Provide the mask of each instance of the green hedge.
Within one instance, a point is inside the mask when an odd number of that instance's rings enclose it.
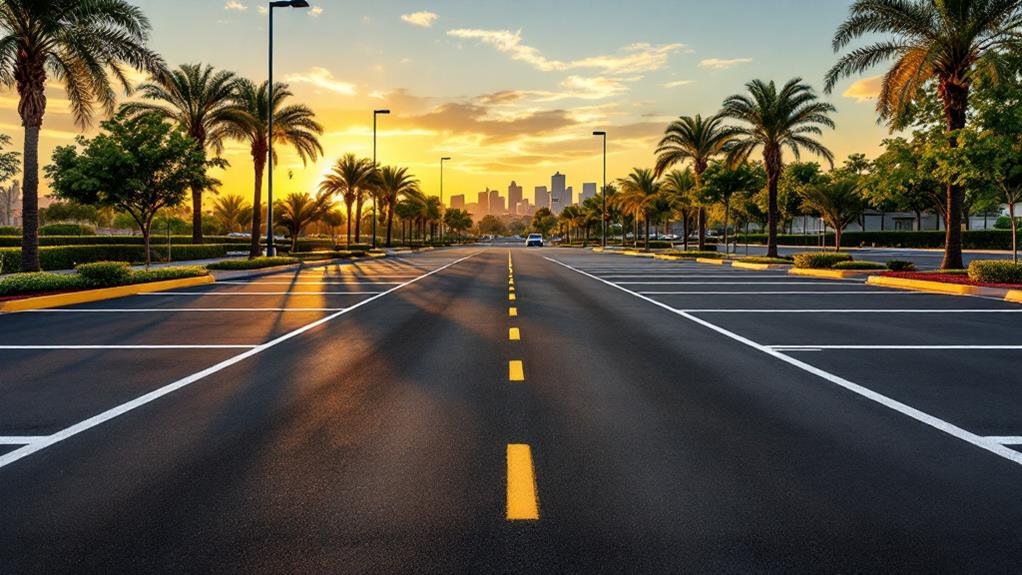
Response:
[[[39,229],[39,236],[91,236],[95,235],[95,228],[91,225],[67,223],[58,223],[41,226]]]
[[[832,265],[832,269],[845,270],[881,270],[888,269],[886,265],[882,263],[873,261],[861,260],[855,261],[850,260],[846,261],[840,261]]]
[[[301,263],[300,259],[292,257],[274,256],[276,257],[260,257],[252,259],[238,259],[221,261],[207,266],[208,269],[219,270],[246,270]]]
[[[852,255],[830,252],[805,252],[794,254],[793,257],[794,267],[806,269],[827,269],[832,268],[837,263],[853,260]]]
[[[1016,263],[1006,260],[975,260],[969,263],[968,272],[968,277],[974,281],[989,283],[1016,284],[1022,284],[1022,263]]]
[[[143,238],[139,236],[70,236],[62,235],[60,236],[43,236],[39,238],[41,246],[86,245],[143,245]],[[247,248],[250,242],[244,238],[237,238],[222,236],[206,236],[203,244],[226,244],[231,245],[232,249]],[[20,229],[17,236],[6,236],[0,233],[0,247],[21,247]],[[171,245],[193,245],[191,236],[171,236]],[[167,241],[166,236],[152,235],[151,240],[152,245],[166,245]]]
[[[929,230],[926,231],[899,231],[843,232],[841,244],[844,247],[944,248],[945,231]],[[1011,241],[1010,230],[972,230],[963,232],[963,249],[1011,249]],[[818,246],[820,242],[820,235],[786,234],[778,234],[779,245],[804,246]],[[766,234],[748,234],[748,243],[757,244],[766,244]],[[825,236],[825,246],[834,246],[834,237],[831,232]],[[747,237],[743,234],[739,234],[738,243],[745,243]]]
[[[20,237],[23,231],[19,228],[14,226],[0,226],[0,237],[4,237],[13,236],[18,240],[18,245],[20,245]]]
[[[106,261],[118,261],[141,263],[145,261],[144,245],[84,245],[82,246],[48,246],[40,248],[40,262],[43,270],[55,270],[72,269],[79,264]],[[173,261],[224,257],[226,253],[226,246],[219,244],[204,244],[202,245],[186,245],[172,246],[171,255]],[[0,273],[9,273],[20,270],[21,260],[21,248],[0,248]],[[167,246],[152,246],[152,257],[153,261],[167,261]]]
[[[891,271],[902,271],[907,272],[916,271],[917,268],[913,262],[905,260],[890,260],[886,262],[887,268]]]
[[[125,264],[117,262],[99,262],[79,267],[76,274],[60,274],[45,272],[14,274],[0,278],[0,296],[45,292],[69,291],[98,288],[201,276],[208,274],[205,268],[196,266],[163,268],[148,270],[131,271]],[[114,273],[114,268],[120,268]]]

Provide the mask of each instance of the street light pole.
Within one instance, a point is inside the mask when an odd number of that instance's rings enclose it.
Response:
[[[390,115],[390,109],[373,109],[373,161],[374,175],[378,175],[377,154],[377,115]],[[377,199],[378,193],[373,193],[372,226],[372,238],[371,247],[375,249],[377,246],[376,242],[377,204]]]
[[[444,162],[451,160],[451,157],[441,157],[440,162],[440,204],[441,210],[440,233],[441,245],[444,240],[444,215],[446,211],[443,199],[443,170]]]
[[[266,256],[275,256],[273,228],[273,116],[274,110],[273,101],[273,9],[282,7],[301,8],[309,8],[309,3],[305,0],[278,0],[269,2],[268,13],[269,24],[268,29],[268,83],[267,87],[268,107],[267,133],[268,139],[268,178],[266,219],[267,231],[267,241]]]
[[[607,131],[594,131],[593,136],[602,136],[603,144],[603,165],[602,208],[602,247],[606,249],[607,243],[607,221],[608,217],[607,208],[607,194],[606,169]]]

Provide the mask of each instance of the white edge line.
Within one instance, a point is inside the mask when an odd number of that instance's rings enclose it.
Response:
[[[322,307],[269,307],[261,308],[257,307],[241,308],[201,308],[197,307],[191,308],[60,308],[38,309],[10,312],[19,314],[40,313],[154,313],[177,312],[202,312],[206,313],[225,312],[335,312],[350,309],[365,302],[361,302],[348,308],[340,307],[332,307],[328,308]],[[381,292],[381,296],[388,292]],[[366,301],[375,298],[368,298]]]
[[[26,445],[36,443],[44,440],[49,436],[0,436],[0,445]]]
[[[845,314],[917,314],[948,313],[969,314],[973,313],[986,314],[1008,313],[1009,314],[1022,313],[1022,309],[986,309],[982,308],[972,309],[858,309],[752,309],[744,308],[740,309],[734,308],[687,308],[674,310],[683,313],[717,313],[721,314],[734,313],[759,314],[763,313],[776,314],[785,314],[789,313],[798,314],[824,313]],[[638,296],[642,294],[625,290]]]
[[[1003,445],[1022,445],[1022,436],[988,436],[984,438],[995,443]]]
[[[338,295],[373,295],[383,293],[379,291],[355,291],[351,292],[329,291],[303,291],[251,292],[240,291],[230,292],[152,292],[136,294],[142,296],[195,296],[199,297],[214,296],[276,296],[280,295],[297,296]],[[919,292],[905,292],[908,293],[921,293]]]
[[[797,351],[809,349],[816,350],[1022,350],[1022,345],[983,345],[978,345],[767,345],[763,346],[779,351],[783,349]]]
[[[251,349],[258,346],[254,344],[139,344],[135,345],[121,344],[111,345],[0,345],[0,350],[131,350],[136,349],[149,350],[178,349]]]
[[[867,388],[772,349],[707,321],[607,281],[554,259],[544,256],[547,260],[580,274],[599,281],[664,309],[736,341],[846,389],[936,429],[1022,466],[1022,453],[1006,447],[985,437],[977,435],[941,419],[897,401]]]
[[[414,283],[482,253],[481,250],[449,263],[342,310],[322,318],[278,337],[270,341],[197,372],[122,404],[65,428],[40,440],[0,456],[0,469],[30,455],[103,423],[225,369],[246,359],[267,350],[397,290]]]

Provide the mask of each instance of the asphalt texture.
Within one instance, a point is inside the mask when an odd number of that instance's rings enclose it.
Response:
[[[1022,378],[1014,367],[1022,354],[1022,306],[989,299],[909,293],[866,286],[860,281],[833,281],[566,249],[493,245],[467,247],[326,267],[40,312],[0,314],[0,573],[340,573],[1017,572],[1022,559],[1022,450]],[[538,519],[509,519],[509,445],[529,445]],[[522,381],[513,381],[512,360],[522,361]]]

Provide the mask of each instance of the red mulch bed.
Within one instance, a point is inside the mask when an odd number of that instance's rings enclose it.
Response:
[[[970,279],[968,275],[964,274],[945,273],[935,272],[893,272],[889,271],[880,273],[884,276],[917,280],[934,281],[956,284],[961,284],[975,286],[1008,289],[1022,289],[1022,285],[1016,284],[1008,284],[977,282]]]

